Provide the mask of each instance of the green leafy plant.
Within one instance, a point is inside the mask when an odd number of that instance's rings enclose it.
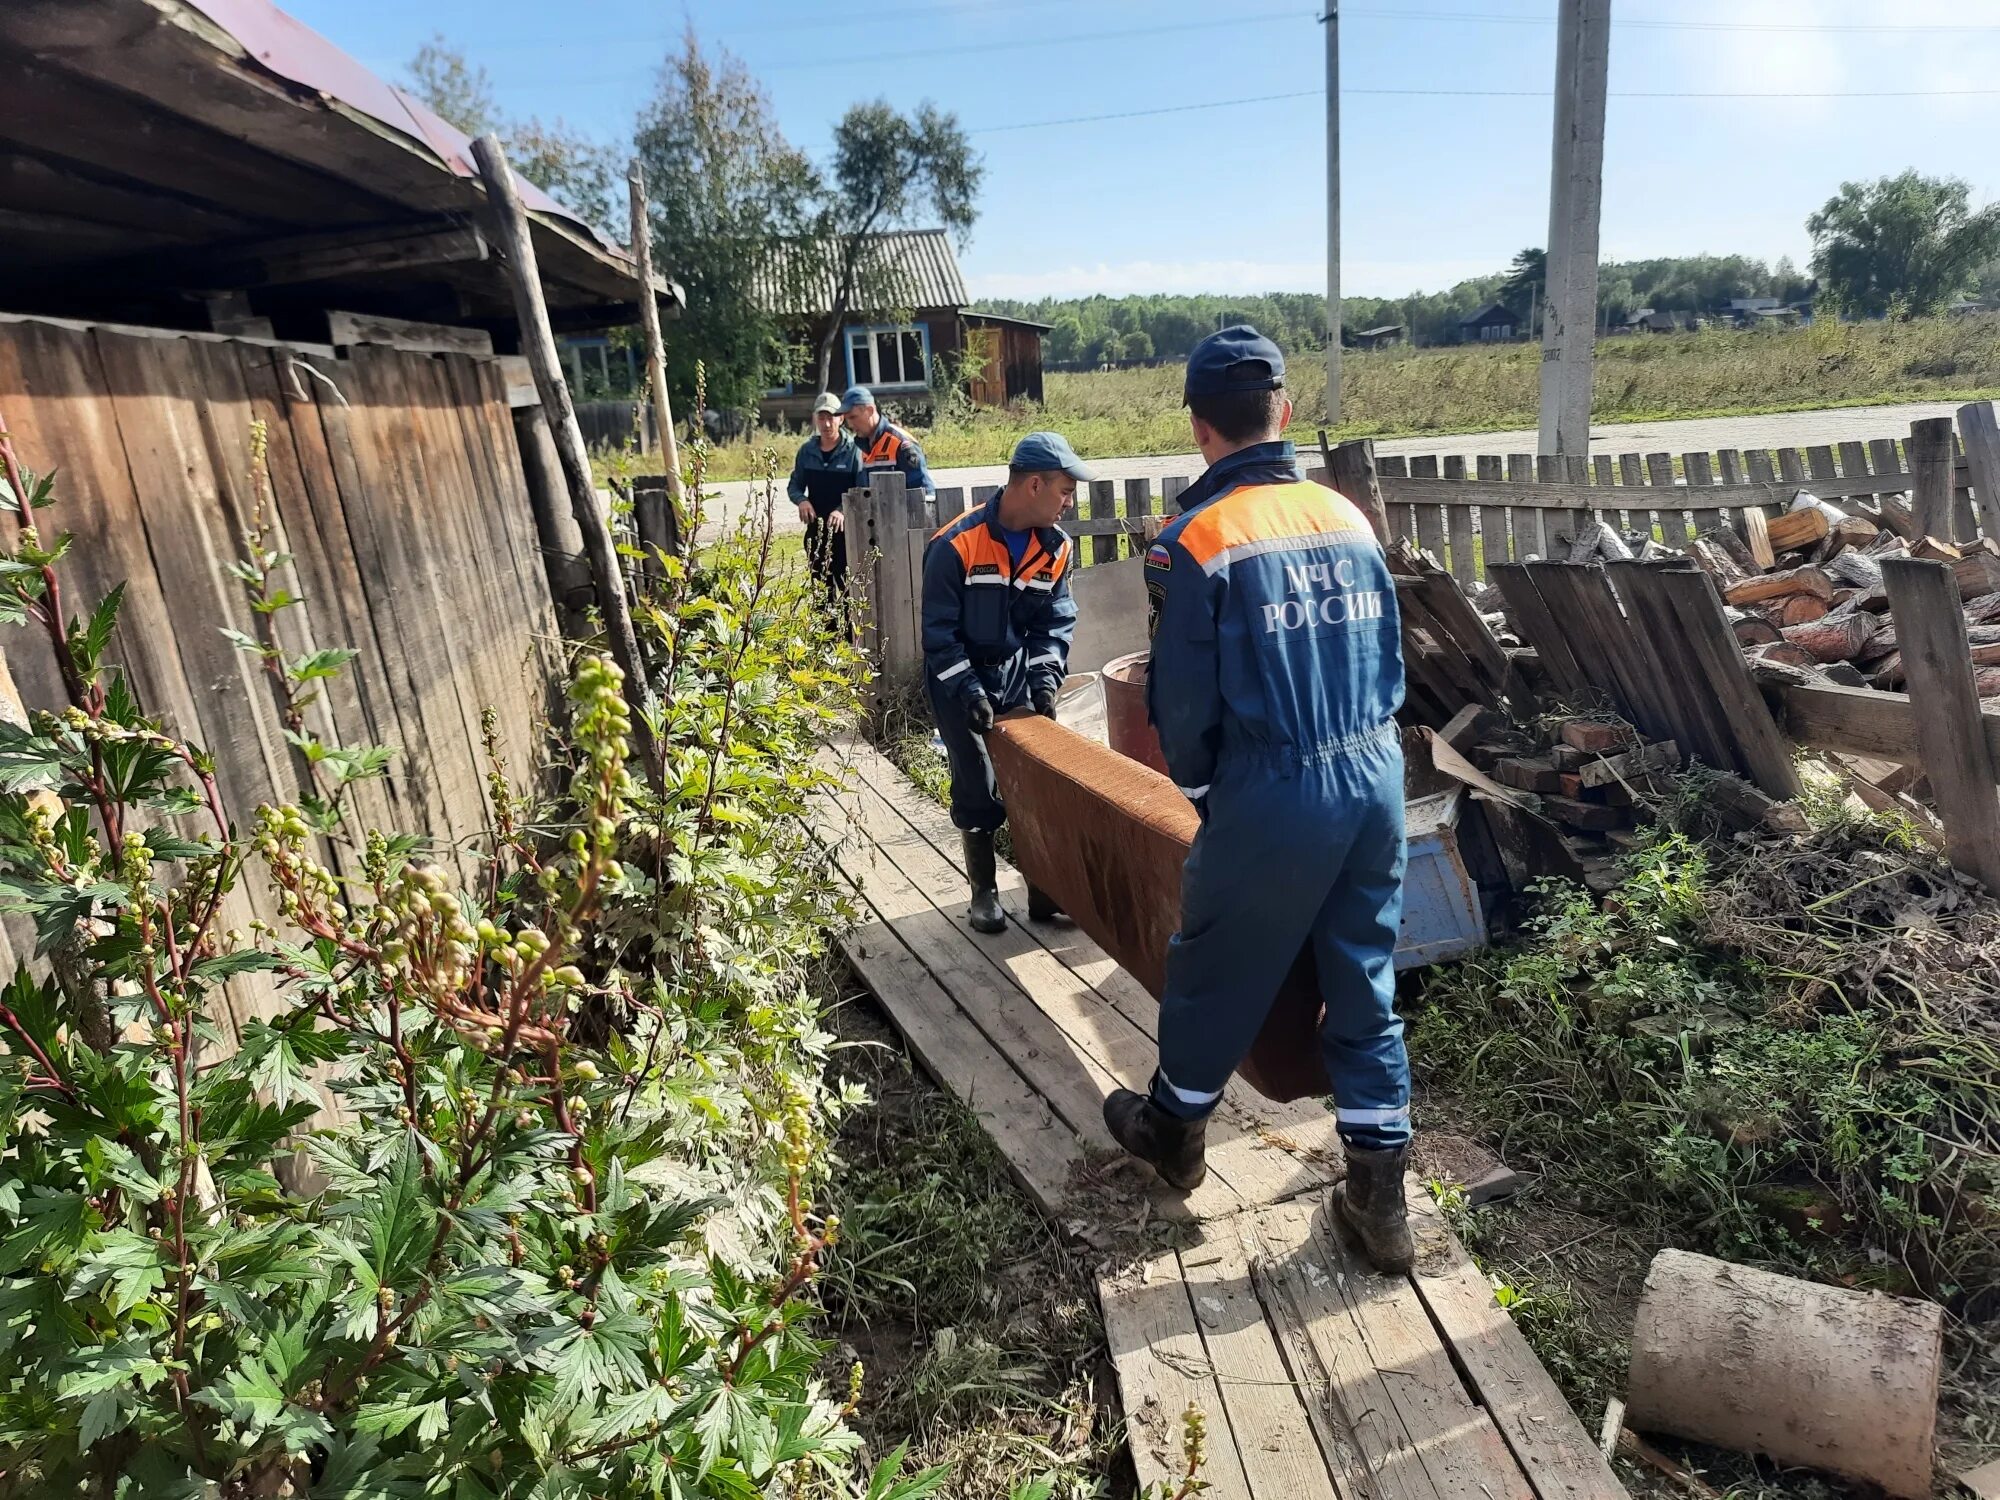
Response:
[[[846,1404],[820,1388],[807,1297],[839,1224],[813,1208],[826,1126],[852,1098],[822,1091],[826,1042],[803,978],[835,899],[796,815],[826,779],[811,752],[853,704],[854,666],[813,627],[805,582],[772,573],[768,531],[674,563],[675,588],[646,608],[664,789],[640,788],[625,769],[630,723],[616,666],[588,651],[576,661],[557,758],[565,783],[538,801],[491,767],[492,829],[480,850],[439,851],[421,836],[372,830],[341,844],[342,789],[387,762],[321,744],[306,727],[311,696],[341,662],[284,655],[271,622],[296,602],[278,581],[287,561],[254,525],[242,570],[257,628],[238,641],[263,661],[314,791],[302,804],[259,808],[246,836],[220,798],[211,757],[148,714],[108,658],[119,593],[70,619],[58,565],[71,539],[42,533],[55,487],[20,468],[0,427],[0,465],[15,535],[0,556],[0,615],[40,632],[54,657],[68,705],[0,730],[0,892],[34,923],[48,978],[23,965],[0,992],[0,1112],[10,1149],[0,1161],[0,1495],[392,1497],[751,1496],[784,1482],[810,1492],[911,1500],[938,1482],[889,1455],[861,1480]],[[226,989],[255,980],[257,1014],[229,1032]],[[222,913],[243,896],[270,917],[225,929]]]

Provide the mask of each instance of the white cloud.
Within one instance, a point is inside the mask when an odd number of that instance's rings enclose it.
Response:
[[[1324,289],[1324,261],[1193,260],[1189,261],[1134,260],[1046,267],[1032,271],[984,271],[968,267],[969,286],[974,296],[1031,299],[1048,296],[1119,295],[1135,293],[1188,293],[1249,294],[1280,291],[1318,291]],[[1418,289],[1434,290],[1505,265],[1509,252],[1437,260],[1348,262],[1343,268],[1343,291],[1358,296],[1401,296]]]

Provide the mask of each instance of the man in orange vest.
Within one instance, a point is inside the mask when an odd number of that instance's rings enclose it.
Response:
[[[860,453],[864,486],[870,472],[898,471],[904,475],[908,489],[935,500],[936,486],[928,471],[921,448],[907,432],[884,420],[869,388],[854,385],[845,392],[839,409]]]

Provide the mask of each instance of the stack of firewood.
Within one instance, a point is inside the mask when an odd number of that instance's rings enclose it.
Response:
[[[2000,545],[1989,539],[1962,545],[1920,535],[1904,498],[1888,496],[1877,509],[1859,505],[1842,511],[1802,492],[1792,511],[1774,519],[1746,510],[1737,526],[1719,526],[1691,544],[1688,554],[1716,579],[1738,639],[1752,660],[1815,670],[1836,682],[1895,690],[1903,688],[1902,663],[1879,564],[1884,557],[1905,555],[1951,562],[1964,603],[1981,697],[2000,697]]]

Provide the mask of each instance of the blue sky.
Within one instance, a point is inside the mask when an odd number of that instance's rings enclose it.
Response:
[[[961,262],[975,296],[1319,289],[1324,277],[1322,39],[1313,4],[1288,0],[897,0],[838,6],[794,0],[279,0],[301,19],[392,79],[425,40],[439,33],[491,73],[504,106],[622,140],[656,80],[659,57],[690,21],[708,45],[728,47],[765,82],[786,137],[817,154],[843,108],[861,98],[930,99],[958,114],[986,161],[981,215]],[[1916,168],[1968,178],[1979,202],[2000,195],[2000,90],[2000,59],[2000,5],[1949,0],[1615,0],[1602,243],[1607,259],[1717,251],[1808,259],[1804,220],[1843,180]],[[1555,0],[1343,0],[1344,284],[1349,292],[1395,296],[1500,267],[1518,248],[1545,242]],[[1057,126],[1038,123],[1271,95],[1265,102]],[[1754,93],[1754,98],[1634,97],[1646,93]],[[1924,87],[1920,97],[1861,97]]]

